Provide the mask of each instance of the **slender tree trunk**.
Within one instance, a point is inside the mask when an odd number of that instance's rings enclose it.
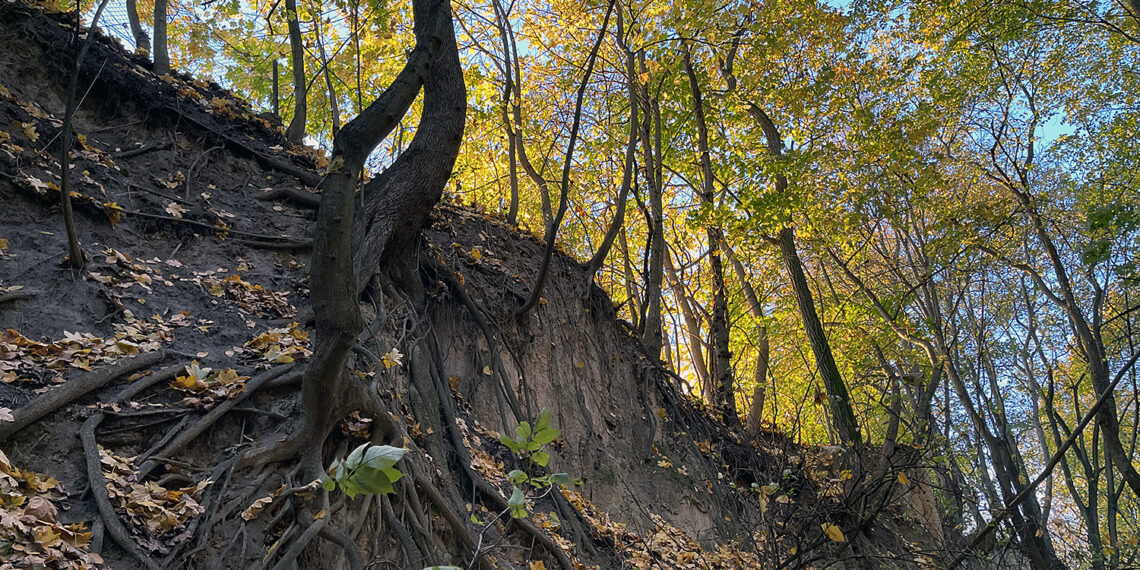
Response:
[[[137,6],[137,0],[126,0],[126,7],[129,25],[136,46],[135,49],[136,53],[145,54],[149,54],[150,50],[150,38],[142,27]]]
[[[340,110],[338,100],[332,78],[332,73],[330,69],[330,63],[323,42],[321,28],[322,24],[319,13],[315,13],[313,22],[314,28],[314,32],[319,54],[322,61],[322,74],[325,80],[328,96],[331,125],[331,134],[334,140],[340,129]]]
[[[736,403],[729,337],[727,296],[723,265],[720,255],[720,245],[723,240],[721,229],[713,224],[706,228],[709,257],[713,280],[714,295],[712,317],[710,324],[712,377],[716,387],[716,407],[730,425],[739,425]],[[700,192],[702,208],[715,209],[715,190],[703,96],[696,73],[693,67],[691,55],[687,42],[681,41],[682,56],[692,96],[698,135],[698,145],[702,178]]]
[[[569,197],[570,176],[572,167],[572,159],[580,125],[582,109],[586,92],[601,45],[606,34],[615,3],[611,0],[607,5],[601,29],[587,60],[587,65],[576,95],[573,119],[563,165],[560,187],[559,207],[545,233],[545,249],[539,272],[529,298],[515,313],[516,318],[524,317],[539,302],[549,271],[558,231],[568,207]]]
[[[692,306],[691,301],[685,291],[681,277],[675,269],[671,255],[666,252],[664,262],[671,290],[684,320],[687,337],[691,364],[702,391],[702,395],[707,403],[712,404],[716,402],[717,385],[712,382],[710,373],[704,357],[704,343],[701,338],[700,329],[700,320]]]
[[[153,58],[153,70],[156,75],[164,75],[170,73],[170,65],[167,41],[167,0],[155,0],[153,34],[154,32],[152,60]]]
[[[624,283],[627,297],[627,304],[629,311],[631,320],[631,324],[634,331],[640,331],[639,320],[642,304],[639,298],[634,277],[633,271],[625,228],[623,227],[618,235],[619,245],[622,255]]]
[[[809,285],[803,272],[802,265],[795,243],[794,229],[790,228],[781,229],[777,239],[782,258],[789,275],[794,295],[819,372],[827,393],[835,427],[844,444],[853,447],[859,456],[862,456],[863,442],[847,388],[839,372],[825,332],[818,316]]]
[[[622,17],[622,10],[618,10],[616,20],[618,42],[627,57],[627,81],[629,96],[630,113],[628,142],[624,159],[623,174],[613,219],[599,247],[586,266],[587,279],[592,280],[596,272],[602,267],[617,236],[622,230],[626,213],[627,200],[631,188],[636,156],[639,120],[636,91],[635,61],[633,54],[624,44],[624,27]]]
[[[757,361],[754,370],[754,383],[751,406],[748,414],[747,429],[754,436],[760,433],[766,395],[766,382],[769,368],[770,354],[770,345],[767,328],[764,322],[763,307],[753,287],[750,282],[749,277],[742,263],[726,241],[722,241],[721,246],[733,267],[737,278],[740,283],[753,318],[756,322],[755,330],[757,350]]]
[[[650,199],[647,247],[648,262],[645,289],[642,341],[651,357],[659,357],[663,340],[662,311],[661,301],[664,276],[664,261],[667,255],[664,238],[663,205],[661,178],[661,137],[660,116],[656,101],[651,99],[647,82],[642,84],[640,92],[641,107],[643,114],[640,136],[643,153],[643,173]],[[637,53],[640,74],[647,74],[644,49]]]
[[[85,39],[81,39],[82,18],[77,3],[75,17],[75,29],[71,41],[76,50],[76,54],[68,82],[64,119],[61,128],[60,175],[61,179],[60,190],[65,229],[68,240],[68,257],[65,261],[65,265],[75,268],[85,267],[86,255],[81,248],[78,238],[71,199],[70,178],[70,152],[73,142],[73,119],[78,105],[77,96],[79,73],[94,36],[93,32],[109,0],[101,0],[94,14]]]
[[[290,141],[296,143],[302,142],[306,133],[307,111],[307,87],[304,66],[304,48],[297,10],[297,0],[285,0],[286,12],[291,53],[291,62],[294,91],[294,111],[293,116],[286,132],[286,138]]]

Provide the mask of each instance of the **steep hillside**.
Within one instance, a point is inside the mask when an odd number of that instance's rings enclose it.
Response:
[[[900,469],[900,489],[848,495],[862,473],[852,473],[840,450],[805,450],[774,432],[746,442],[681,394],[672,374],[650,358],[577,262],[559,254],[541,305],[522,322],[512,317],[537,272],[542,244],[490,216],[455,205],[440,206],[415,253],[413,273],[395,272],[374,285],[362,303],[373,324],[352,367],[379,395],[391,418],[352,416],[325,450],[326,466],[369,439],[373,424],[392,424],[387,442],[410,450],[396,466],[404,475],[390,495],[323,495],[289,463],[237,468],[237,456],[255,442],[278,440],[294,428],[301,412],[296,385],[307,355],[307,248],[321,159],[315,152],[287,145],[273,118],[251,116],[247,105],[219,88],[187,77],[154,77],[140,61],[100,38],[84,62],[71,177],[81,242],[90,258],[82,272],[59,266],[67,248],[59,206],[59,132],[70,58],[68,21],[17,3],[2,3],[0,11],[0,200],[0,445],[0,557],[19,567],[185,567],[349,567],[420,568],[435,565],[528,568],[924,566],[938,564],[921,553],[946,547],[921,470]],[[551,460],[513,453],[498,440],[546,409],[560,437],[541,447]],[[558,491],[527,485],[526,517],[520,517],[508,474],[517,468],[530,474],[563,473],[581,481]]]

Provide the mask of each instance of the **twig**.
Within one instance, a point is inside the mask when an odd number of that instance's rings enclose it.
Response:
[[[153,151],[158,151],[167,149],[173,146],[171,141],[164,141],[164,142],[146,145],[134,149],[110,154],[113,159],[121,159],[130,158]]]
[[[142,354],[116,363],[104,368],[90,372],[68,381],[56,388],[34,399],[24,406],[12,413],[14,420],[0,423],[0,442],[4,441],[16,432],[46,415],[94,390],[101,388],[113,380],[138,369],[156,364],[166,356],[164,350]]]

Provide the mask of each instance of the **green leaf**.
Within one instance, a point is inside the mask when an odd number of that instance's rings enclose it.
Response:
[[[525,495],[519,487],[515,486],[513,489],[512,495],[508,501],[508,505],[510,512],[510,516],[513,518],[524,518],[528,515],[525,506]]]
[[[356,469],[362,462],[366,449],[372,445],[369,443],[365,443],[353,450],[348,456],[344,462],[345,467],[350,470]]]
[[[326,478],[322,483],[323,488],[328,491],[333,491],[336,486],[336,482],[331,478]]]
[[[531,423],[524,421],[517,426],[515,430],[518,437],[525,440],[530,438],[532,433]]]
[[[352,480],[359,492],[371,494],[390,494],[395,492],[393,485],[393,481],[385,470],[366,468],[361,468],[355,475]]]
[[[550,426],[552,419],[552,410],[548,408],[543,408],[538,417],[535,424],[535,431],[541,431]]]
[[[521,470],[515,469],[508,473],[508,479],[513,483],[520,483],[528,481],[528,476],[525,472]]]
[[[540,466],[545,467],[549,461],[550,457],[547,453],[539,451],[535,453],[531,456],[532,461]]]
[[[521,451],[521,447],[515,441],[504,434],[499,436],[499,441],[514,453],[518,455]]]
[[[553,483],[561,485],[568,485],[572,483],[572,478],[566,473],[554,473],[549,476],[549,480]]]
[[[402,458],[408,449],[382,445],[380,446],[372,446],[368,448],[364,455],[363,464],[371,468],[378,469],[382,469],[391,467]]]
[[[558,438],[560,434],[560,430],[548,427],[539,429],[534,434],[532,440],[539,445],[544,445],[552,442]]]

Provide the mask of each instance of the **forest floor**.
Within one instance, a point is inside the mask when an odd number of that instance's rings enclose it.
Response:
[[[59,133],[71,58],[65,18],[8,1],[0,9],[0,143],[0,408],[0,567],[267,567],[299,533],[291,498],[309,492],[288,465],[241,473],[230,460],[252,443],[285,437],[299,418],[298,372],[309,354],[309,332],[301,322],[307,299],[307,247],[316,197],[311,186],[323,164],[318,152],[287,144],[275,119],[252,115],[247,104],[216,86],[184,76],[155,77],[141,61],[100,37],[84,65],[70,176],[79,237],[89,258],[81,271],[60,266],[68,247],[59,203]],[[932,551],[941,547],[905,500],[896,498],[872,517],[860,517],[845,494],[857,478],[829,453],[802,448],[774,431],[747,443],[680,393],[676,380],[645,356],[603,293],[589,282],[577,261],[558,256],[545,302],[532,323],[509,322],[510,312],[526,297],[540,257],[540,240],[475,210],[442,204],[420,246],[423,297],[413,306],[374,304],[370,310],[390,313],[385,360],[360,373],[376,379],[396,421],[407,428],[407,447],[429,451],[444,430],[465,448],[425,456],[444,501],[427,505],[426,489],[405,484],[392,499],[338,499],[327,516],[358,543],[369,563],[415,569],[436,564],[542,568],[572,560],[571,566],[712,568],[865,566],[868,559],[899,567],[935,567]],[[530,419],[551,408],[562,437],[551,444],[551,466],[583,480],[560,501],[547,496],[528,503],[531,523],[498,518],[496,505],[512,493],[506,473],[520,462],[497,439],[518,424],[503,411],[503,391],[513,391]],[[425,416],[413,372],[415,343],[430,338],[454,417],[437,427]],[[373,418],[353,417],[344,422],[325,453],[330,459],[364,441]],[[466,469],[504,495],[491,501],[444,473]],[[337,549],[335,559],[299,558],[302,567],[350,567]],[[463,535],[493,547],[472,558]]]

